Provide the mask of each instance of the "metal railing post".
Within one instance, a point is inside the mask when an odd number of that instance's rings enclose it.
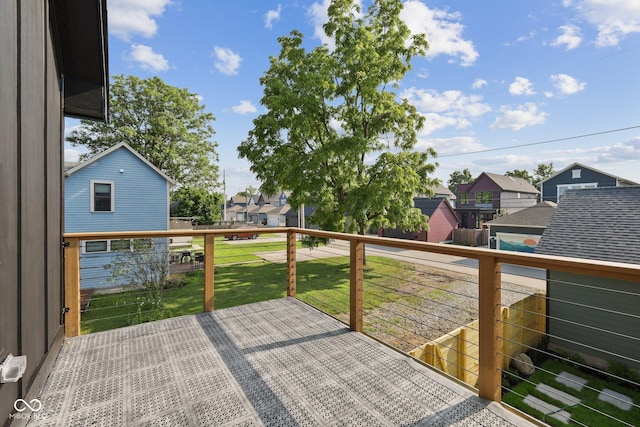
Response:
[[[295,298],[296,296],[296,237],[296,232],[288,229],[287,234],[287,296]]]
[[[65,286],[64,295],[66,312],[64,321],[65,323],[65,337],[74,337],[80,335],[80,263],[80,239],[76,238],[69,238],[64,241],[69,244],[64,248],[64,264]]]
[[[205,249],[204,272],[204,311],[206,312],[214,310],[214,277],[215,267],[214,260],[215,234],[206,234],[204,240]]]
[[[364,242],[357,240],[350,241],[350,328],[357,332],[363,332],[363,299],[364,277]]]
[[[502,362],[500,338],[502,330],[501,321],[501,265],[494,256],[481,255],[479,259],[479,379],[479,397],[497,402],[501,402],[501,372]]]

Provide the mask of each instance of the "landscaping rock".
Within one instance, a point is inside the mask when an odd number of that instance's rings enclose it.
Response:
[[[511,363],[515,369],[517,369],[519,373],[525,376],[531,376],[535,371],[535,366],[529,356],[523,353],[519,353],[512,359]]]

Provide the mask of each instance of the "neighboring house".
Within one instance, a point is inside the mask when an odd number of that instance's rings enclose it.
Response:
[[[432,197],[437,198],[443,198],[447,199],[453,208],[455,208],[456,197],[454,193],[447,187],[441,184],[439,184],[429,188],[433,193]]]
[[[398,229],[379,229],[378,236],[385,237],[399,238],[437,243],[451,240],[453,237],[453,230],[458,227],[458,218],[453,208],[447,199],[443,198],[414,198],[414,206],[420,209],[422,213],[429,216],[428,224],[429,230],[411,231],[405,231]]]
[[[557,204],[550,202],[541,202],[531,207],[520,210],[512,214],[500,217],[484,224],[488,227],[489,239],[489,247],[493,249],[506,250],[533,253],[557,206]]]
[[[539,191],[525,179],[483,172],[471,183],[458,185],[456,191],[456,212],[460,220],[460,228],[481,228],[484,223],[493,219],[498,215],[507,215],[536,204]]]
[[[253,195],[249,197],[245,195],[236,194],[229,199],[228,204],[229,207],[240,206],[244,207],[246,206],[255,205],[257,196]]]
[[[303,226],[303,228],[309,228],[318,229],[317,225],[310,224],[309,219],[315,212],[315,207],[313,206],[304,205],[303,210],[304,210],[304,220],[301,225],[299,212],[303,209],[295,209],[290,208],[285,214],[285,225],[288,227],[298,227]]]
[[[269,196],[263,193],[258,196],[257,204],[261,206],[266,205],[270,205],[274,207],[279,207],[283,206],[287,203],[288,197],[290,193],[286,192],[282,192],[275,195]]]
[[[608,187],[629,186],[637,185],[639,184],[616,176],[579,163],[573,163],[565,168],[544,180],[540,182],[541,188],[541,201],[549,201],[558,203],[562,195],[569,189],[582,189]]]
[[[274,207],[267,212],[266,225],[274,227],[282,227],[286,226],[286,215],[291,209],[291,205],[285,204],[280,206]]]
[[[169,189],[175,182],[125,143],[120,143],[65,172],[64,210],[65,214],[65,232],[169,230]],[[129,250],[134,242],[127,240],[99,240],[82,242],[81,255],[81,284],[83,288],[96,288],[112,286],[110,270],[104,266],[109,264],[119,252]]]
[[[0,384],[0,423],[19,426],[36,420],[35,414],[44,419],[56,407],[44,400],[41,413],[15,412],[19,401],[30,402],[37,398],[63,343],[65,315],[63,272],[65,250],[61,249],[63,226],[63,164],[64,116],[106,121],[109,93],[107,8],[104,0],[29,0],[25,1],[0,1],[0,131],[2,138],[0,145],[0,198],[2,205],[0,220],[0,232],[5,242],[0,253],[0,327],[0,363],[10,354],[27,356],[26,370],[19,381]]]
[[[640,353],[640,318],[637,314],[640,303],[638,283],[553,271],[547,271],[548,327],[549,347],[580,354],[590,365],[605,369],[609,361],[616,360],[636,369],[640,369],[640,365],[637,361]],[[536,253],[624,263],[640,264],[640,186],[570,190],[564,195],[536,249]]]

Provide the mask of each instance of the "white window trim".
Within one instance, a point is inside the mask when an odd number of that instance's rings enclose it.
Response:
[[[556,200],[559,201],[561,196],[560,191],[561,188],[564,188],[566,193],[566,190],[575,189],[580,189],[584,188],[588,186],[596,188],[598,187],[598,183],[596,182],[592,182],[590,183],[586,183],[564,184],[560,184],[556,186],[557,192],[556,196],[557,196]]]
[[[108,253],[112,252],[112,247],[111,249],[112,242],[122,240],[129,240],[129,246],[130,246],[129,250],[133,250],[133,239],[110,239],[112,240],[104,239],[100,239],[96,240],[82,241],[81,244],[81,254],[101,254]],[[102,242],[107,241],[106,251],[102,251],[88,252],[86,250],[86,242]]]
[[[104,213],[115,212],[115,181],[97,180],[90,180],[90,212],[100,213]],[[95,211],[94,206],[95,184],[107,184],[111,185],[111,211]]]

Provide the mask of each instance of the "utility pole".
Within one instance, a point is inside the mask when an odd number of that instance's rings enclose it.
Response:
[[[223,221],[227,221],[227,206],[226,183],[226,174],[224,168],[223,170],[223,198],[224,202],[223,207]]]

